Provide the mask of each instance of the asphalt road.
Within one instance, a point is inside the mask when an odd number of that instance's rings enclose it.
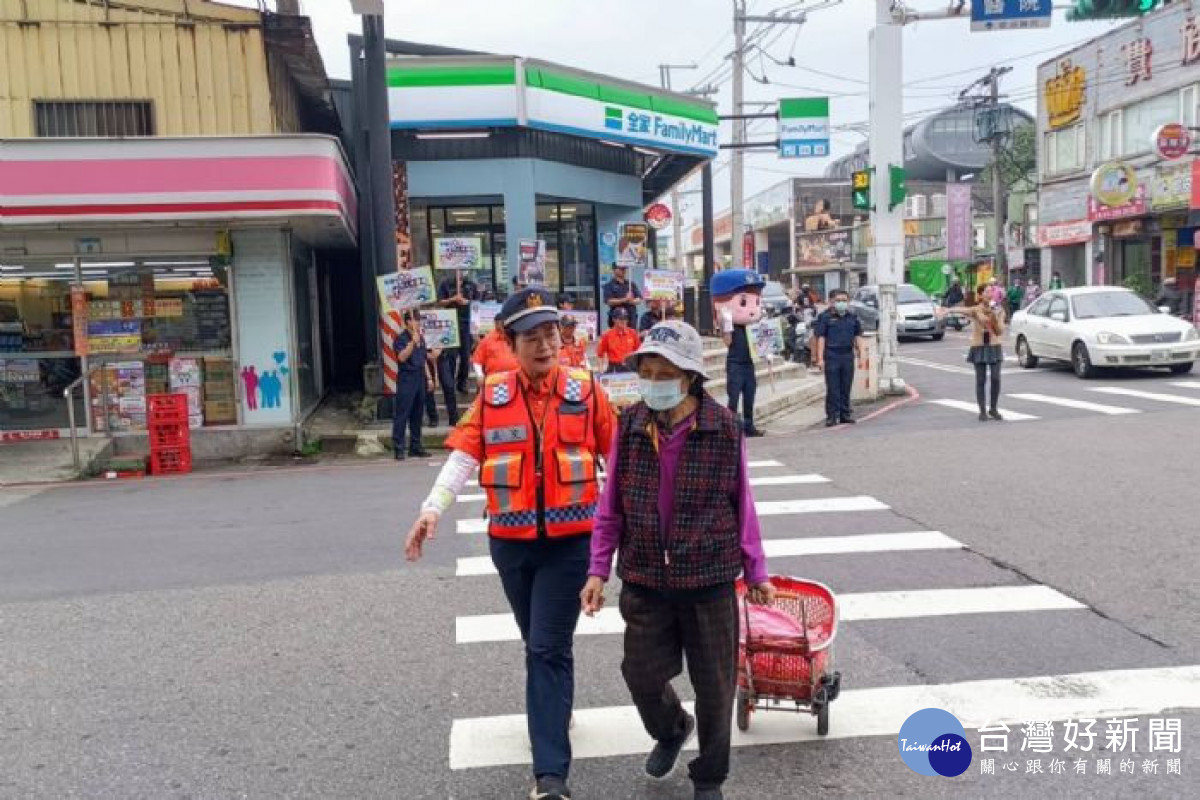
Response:
[[[959,797],[966,796],[1190,797],[1200,788],[1195,730],[1200,720],[1200,596],[1195,584],[1197,407],[1088,391],[1113,386],[1200,399],[1199,390],[1171,385],[1168,376],[1127,376],[1085,383],[1060,370],[1005,373],[1005,393],[1035,394],[1137,409],[1120,415],[1005,397],[1002,406],[1038,419],[982,425],[973,414],[930,401],[972,399],[961,339],[901,345],[902,371],[921,397],[858,426],[775,436],[751,444],[752,471],[769,548],[772,571],[823,580],[840,596],[843,618],[834,647],[845,690],[832,709],[831,735],[819,742],[812,717],[774,711],[759,713],[736,748],[728,797],[865,796]],[[520,798],[529,790],[521,730],[524,653],[502,623],[472,624],[507,610],[495,575],[457,575],[485,568],[486,540],[455,528],[478,518],[481,502],[460,503],[420,565],[402,564],[400,537],[435,472],[435,462],[378,462],[58,488],[0,491],[0,797],[297,797]],[[621,636],[590,630],[577,636],[577,756],[572,778],[576,798],[688,798],[683,777],[657,785],[638,775],[645,747],[620,676]],[[957,711],[976,757],[962,777],[919,777],[900,762],[895,738],[906,714],[929,705]],[[1063,739],[1062,719],[1095,718],[1098,737],[1080,775]],[[1057,719],[1052,752],[1021,751],[1025,717]],[[1179,752],[1149,752],[1151,719],[1180,719]],[[1107,719],[1136,719],[1135,751],[1104,751]],[[976,728],[996,718],[1010,721],[1008,752],[983,752]],[[1098,758],[1111,758],[1112,775],[1096,774]],[[986,757],[996,758],[996,775],[981,773]]]

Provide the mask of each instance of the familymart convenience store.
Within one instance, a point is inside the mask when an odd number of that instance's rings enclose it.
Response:
[[[433,264],[437,238],[478,237],[483,254],[471,276],[481,290],[502,298],[513,289],[521,241],[545,241],[545,281],[548,289],[571,295],[581,311],[599,306],[600,289],[617,257],[623,223],[644,223],[643,209],[718,152],[718,120],[714,104],[696,98],[538,60],[495,56],[412,56],[391,58],[388,68],[389,104],[395,174],[407,180],[407,208],[400,208],[401,234],[407,222],[411,246],[407,263],[418,266]]]

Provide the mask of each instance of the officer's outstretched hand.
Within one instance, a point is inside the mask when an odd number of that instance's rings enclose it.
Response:
[[[583,613],[590,617],[603,608],[605,600],[604,593],[604,580],[598,577],[590,576],[581,593],[581,605]]]
[[[405,553],[407,560],[415,562],[420,559],[423,553],[423,546],[426,540],[432,540],[435,535],[440,516],[436,511],[423,511],[414,523],[407,536],[405,546]]]

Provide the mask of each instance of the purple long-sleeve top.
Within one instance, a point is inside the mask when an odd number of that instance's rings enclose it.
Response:
[[[619,457],[619,431],[616,431],[608,457],[609,477],[602,492],[595,518],[591,547],[589,575],[609,580],[613,556],[620,543],[624,527],[624,520],[618,495],[619,489],[615,475]],[[745,443],[743,439],[740,451],[737,499],[744,577],[751,586],[768,580],[766,560],[761,538],[761,531],[749,482]],[[659,468],[660,474],[658,504],[659,523],[664,530],[670,530],[674,516],[674,493],[675,479],[687,436],[694,423],[694,414],[678,423],[670,432],[659,431]]]

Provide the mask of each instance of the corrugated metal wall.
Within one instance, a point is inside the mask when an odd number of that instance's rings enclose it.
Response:
[[[256,11],[189,0],[141,0],[135,3],[112,0],[106,6],[97,0],[0,0],[0,139],[35,136],[33,100],[148,100],[152,101],[156,135],[220,135],[276,133],[295,124],[280,124],[274,113],[263,38]],[[294,118],[294,99],[276,98],[289,111],[281,116]]]

